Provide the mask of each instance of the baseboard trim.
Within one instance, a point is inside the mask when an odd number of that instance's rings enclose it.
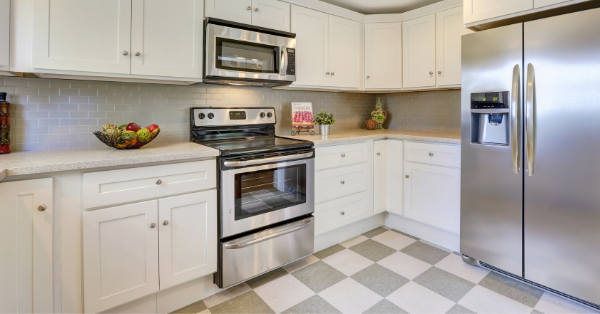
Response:
[[[460,236],[425,224],[390,213],[386,213],[384,225],[387,227],[403,232],[453,251],[460,252]]]

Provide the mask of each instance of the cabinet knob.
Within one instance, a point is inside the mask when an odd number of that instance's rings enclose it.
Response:
[[[371,76],[367,76],[367,79],[371,78],[369,77]]]
[[[429,75],[433,75],[433,72],[431,71],[430,70]]]
[[[341,181],[341,184],[345,184],[345,181]]]
[[[43,204],[38,206],[38,211],[41,211],[42,212],[46,210],[47,208],[47,206]]]
[[[334,75],[336,73],[332,72],[331,71],[331,75]]]
[[[330,75],[330,72],[326,72],[326,75]]]
[[[405,175],[406,179],[407,178],[411,177],[409,175]]]
[[[163,182],[160,178],[156,183],[157,185],[161,185]]]
[[[259,11],[259,8],[255,8],[254,11],[257,12]]]
[[[252,9],[250,5],[249,7],[248,5],[247,10],[251,10]]]
[[[345,157],[345,154],[341,154],[341,157]]]
[[[438,74],[442,74],[442,71],[438,71]]]
[[[435,155],[431,152],[430,151],[429,156],[433,157]]]
[[[379,152],[377,152],[376,155],[380,156],[382,154]]]
[[[345,215],[345,212],[343,211],[342,210],[340,214],[342,215]]]
[[[169,224],[168,220],[164,220],[163,225],[166,226]]]
[[[125,56],[127,56],[129,54],[128,51],[124,50],[122,54]]]
[[[136,52],[135,56],[141,56],[141,53],[140,52]]]
[[[152,223],[150,226],[151,230],[152,229],[156,227],[156,223]]]

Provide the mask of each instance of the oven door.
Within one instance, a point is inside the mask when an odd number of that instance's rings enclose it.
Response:
[[[226,170],[221,172],[220,210],[221,228],[221,238],[225,238],[285,221],[314,212],[314,158],[305,159],[267,164]]]

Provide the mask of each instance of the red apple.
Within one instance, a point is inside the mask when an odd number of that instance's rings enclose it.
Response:
[[[159,126],[155,124],[152,124],[146,127],[150,132],[152,132],[157,129],[159,129]]]
[[[132,122],[127,125],[126,130],[131,131],[137,132],[137,131],[141,129],[141,126],[137,124]]]

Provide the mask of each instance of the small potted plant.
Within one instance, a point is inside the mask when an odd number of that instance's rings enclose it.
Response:
[[[329,126],[336,123],[336,121],[334,118],[332,113],[328,113],[322,110],[314,116],[314,123],[319,124],[320,126],[320,132],[322,136],[328,136],[329,132]]]

